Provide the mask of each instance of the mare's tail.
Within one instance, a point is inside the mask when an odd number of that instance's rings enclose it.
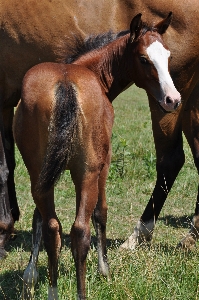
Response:
[[[48,144],[46,153],[41,170],[36,188],[38,192],[46,192],[55,184],[56,184],[60,177],[62,172],[65,170],[68,163],[75,152],[74,146],[77,135],[78,121],[77,123],[78,113],[78,105],[75,92],[72,86],[70,85],[59,84],[56,91],[55,96],[55,105],[52,114],[48,131]]]

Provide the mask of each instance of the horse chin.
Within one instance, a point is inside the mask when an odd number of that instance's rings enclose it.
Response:
[[[169,106],[165,105],[163,106],[158,100],[158,104],[162,112],[167,113],[171,113],[175,112],[178,108],[180,106],[181,102],[177,103],[175,106],[170,108]]]

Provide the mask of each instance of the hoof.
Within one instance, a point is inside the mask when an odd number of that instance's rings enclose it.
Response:
[[[124,250],[134,250],[140,245],[147,242],[147,243],[151,241],[154,227],[155,225],[154,220],[150,220],[149,222],[145,223],[140,220],[137,223],[137,224],[132,235],[119,247],[119,251]]]
[[[0,248],[0,260],[2,260],[6,258],[7,257],[7,253],[4,248]]]
[[[186,237],[181,240],[177,246],[177,249],[188,250],[193,250],[196,246],[196,242],[194,238],[190,235],[187,235]]]
[[[109,266],[107,262],[102,262],[104,263],[99,263],[98,266],[98,270],[100,274],[104,277],[107,277],[109,280],[110,276],[110,273]]]
[[[134,234],[132,234],[121,246],[120,244],[119,251],[127,250],[131,250],[132,251],[136,249],[139,245],[138,241],[135,238]]]

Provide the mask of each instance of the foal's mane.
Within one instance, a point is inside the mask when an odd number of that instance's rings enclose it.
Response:
[[[94,50],[100,49],[104,46],[123,36],[124,36],[131,32],[128,30],[124,30],[126,31],[121,31],[118,33],[114,33],[111,31],[97,35],[91,35],[87,37],[84,39],[80,36],[76,35],[70,38],[66,37],[64,41],[60,44],[58,48],[57,53],[59,57],[58,61],[63,63],[70,64],[72,63],[82,56]],[[145,23],[143,23],[141,31],[139,36],[137,40],[144,35],[148,31],[157,31],[157,29],[156,28]]]

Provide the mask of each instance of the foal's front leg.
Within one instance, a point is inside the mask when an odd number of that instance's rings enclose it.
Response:
[[[33,221],[32,225],[33,229],[32,246],[32,250],[28,266],[27,267],[24,272],[23,279],[23,284],[22,299],[26,300],[30,300],[33,299],[34,293],[34,288],[38,280],[37,263],[38,261],[39,249],[42,236],[42,219],[40,214],[37,208],[36,207],[34,213],[33,217]]]

